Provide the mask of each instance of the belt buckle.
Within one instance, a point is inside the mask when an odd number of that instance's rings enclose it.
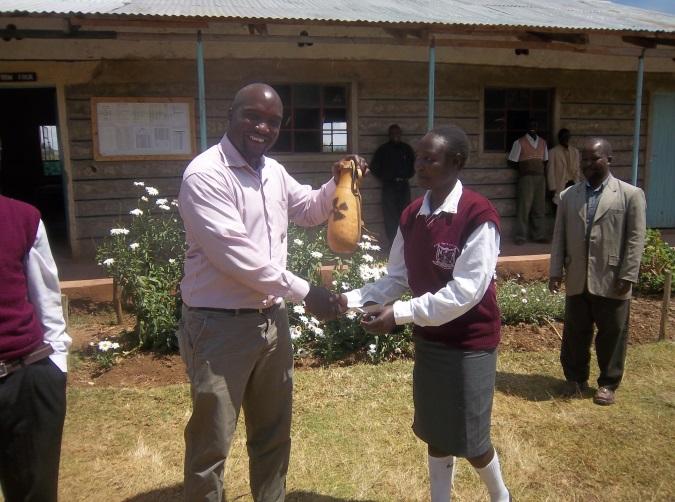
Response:
[[[1,361],[0,362],[0,378],[2,378],[6,377],[9,373],[8,369],[5,363]]]

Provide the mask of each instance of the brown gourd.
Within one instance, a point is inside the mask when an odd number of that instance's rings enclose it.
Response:
[[[333,252],[340,254],[349,254],[355,251],[361,236],[362,227],[361,210],[361,198],[359,190],[360,181],[363,174],[352,160],[340,162],[337,186],[332,204],[332,210],[328,220],[327,242]]]

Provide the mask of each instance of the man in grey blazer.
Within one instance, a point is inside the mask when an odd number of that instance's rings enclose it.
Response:
[[[593,338],[593,324],[597,327],[595,346],[600,374],[597,382],[599,387],[593,399],[596,404],[609,405],[615,402],[615,391],[622,380],[626,351],[632,285],[637,283],[646,229],[646,205],[644,193],[641,189],[614,178],[610,173],[611,147],[607,139],[591,138],[585,142],[581,156],[581,170],[586,179],[563,191],[557,213],[551,251],[549,289],[553,292],[559,291],[564,269],[566,297],[564,330],[560,359],[567,382],[566,395],[581,395],[588,390],[591,345]]]

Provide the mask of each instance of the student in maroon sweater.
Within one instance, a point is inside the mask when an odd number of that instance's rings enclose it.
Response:
[[[32,206],[0,195],[0,487],[6,502],[43,502],[56,501],[61,440],[66,408],[66,387],[67,351],[71,341],[67,333],[62,309],[58,276],[45,231],[39,212]]]
[[[497,347],[500,337],[500,315],[496,300],[494,276],[500,241],[498,214],[488,200],[479,194],[463,187],[457,176],[468,159],[469,143],[463,130],[453,125],[434,129],[425,135],[417,145],[415,167],[418,185],[428,191],[404,210],[389,257],[388,274],[376,282],[334,298],[342,311],[372,303],[386,305],[361,322],[366,331],[378,334],[391,333],[397,324],[414,323],[415,363],[413,377],[413,394],[415,409],[413,428],[416,435],[428,444],[431,502],[448,502],[456,457],[466,457],[487,486],[492,502],[510,501],[510,495],[502,479],[498,456],[490,441],[491,414],[496,368]],[[412,292],[413,299],[387,305],[408,290]]]

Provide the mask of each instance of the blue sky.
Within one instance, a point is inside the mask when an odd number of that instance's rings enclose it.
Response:
[[[611,0],[612,2],[646,9],[653,10],[675,14],[675,0]]]

